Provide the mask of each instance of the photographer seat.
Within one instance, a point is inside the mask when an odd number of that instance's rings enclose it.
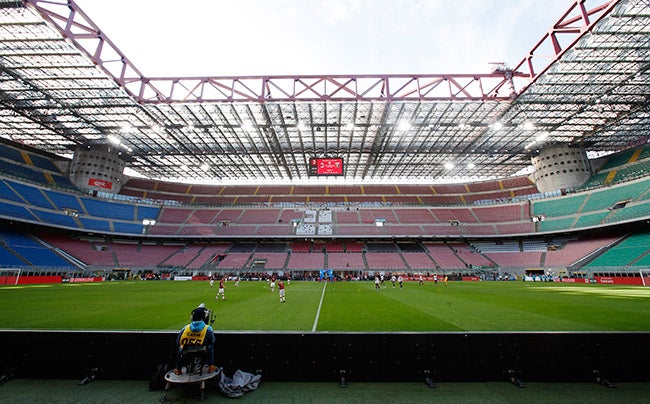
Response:
[[[193,374],[202,374],[205,368],[208,364],[208,349],[204,346],[189,346],[184,348],[181,354],[181,366],[186,369],[186,373]]]
[[[205,385],[205,381],[213,378],[219,375],[220,371],[209,372],[208,349],[203,346],[186,346],[181,353],[181,364],[183,372],[178,376],[173,370],[164,375],[167,383],[165,389],[165,400],[167,393],[171,388],[172,384],[183,384],[200,383],[201,401],[205,398],[204,393]]]

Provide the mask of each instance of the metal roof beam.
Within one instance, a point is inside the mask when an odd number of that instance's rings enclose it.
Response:
[[[612,10],[620,0],[599,0],[599,3],[587,10],[586,6],[587,0],[574,0],[570,7],[553,26],[537,43],[525,57],[512,69],[518,73],[518,77],[526,77],[528,82],[519,89],[519,94],[527,88],[569,49],[573,47],[582,36],[591,31],[592,27]],[[569,42],[563,46],[559,39],[559,35],[571,37]],[[551,47],[553,54],[549,58],[548,51]]]
[[[47,0],[25,0],[25,4],[34,8],[72,42],[128,92],[139,103],[210,102],[325,101],[392,101],[396,100],[449,101],[509,100],[513,94],[499,94],[499,89],[506,88],[511,80],[508,72],[500,71],[484,74],[457,74],[453,75],[435,74],[403,75],[336,75],[318,76],[310,75],[288,76],[216,77],[192,77],[188,78],[168,77],[146,77],[132,63],[74,2],[55,2]]]

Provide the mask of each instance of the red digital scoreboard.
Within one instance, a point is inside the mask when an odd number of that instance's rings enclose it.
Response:
[[[343,176],[343,158],[310,158],[309,162],[308,171],[309,176]]]

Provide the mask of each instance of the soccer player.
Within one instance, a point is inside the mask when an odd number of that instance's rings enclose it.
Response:
[[[400,274],[398,277],[398,281],[400,289],[403,288],[403,278]]]
[[[393,289],[394,288],[396,287],[396,279],[395,275],[392,275],[391,280]]]
[[[423,276],[420,274],[419,276],[418,285],[421,286],[423,285]]]
[[[434,273],[433,275],[434,285],[437,286],[438,282],[438,277],[437,273]]]
[[[219,300],[219,296],[221,295],[222,300],[225,300],[225,280],[223,277],[220,279],[219,288],[216,296],[216,300]]]
[[[380,288],[380,280],[378,276],[375,276],[374,282],[376,290],[379,290]]]
[[[446,288],[448,285],[448,277],[446,274],[443,279],[443,281],[445,285]]]
[[[272,277],[270,283],[270,288],[271,292],[274,292],[276,284],[276,282],[275,277]]]
[[[284,283],[280,280],[278,283],[279,295],[280,302],[286,302],[285,297],[285,287]]]

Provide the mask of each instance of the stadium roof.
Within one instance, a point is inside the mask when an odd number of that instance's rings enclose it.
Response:
[[[344,176],[319,178],[321,182],[373,183],[448,182],[489,179],[525,173],[530,167],[530,155],[549,142],[580,144],[590,153],[609,153],[647,142],[650,131],[650,0],[574,0],[567,11],[558,10],[558,21],[535,44],[516,66],[495,65],[492,72],[476,74],[451,74],[216,77],[148,77],[133,64],[72,0],[0,0],[0,137],[68,158],[80,145],[113,144],[122,150],[131,170],[148,178],[194,182],[245,183],[301,183],[318,181],[307,173],[311,157],[341,157],[345,164]]]

